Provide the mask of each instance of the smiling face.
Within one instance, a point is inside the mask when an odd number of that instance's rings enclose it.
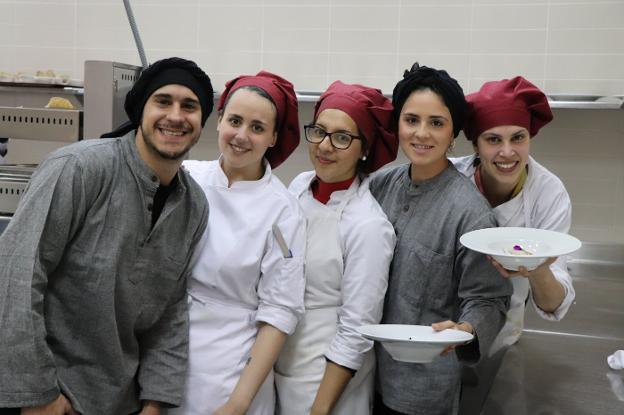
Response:
[[[518,126],[498,126],[481,133],[477,140],[476,149],[481,161],[481,172],[483,176],[484,185],[488,191],[498,191],[502,194],[511,192],[519,181],[522,173],[528,162],[530,147],[530,136],[526,128]]]
[[[350,145],[347,149],[338,149],[333,147],[327,135],[319,144],[308,143],[309,156],[314,166],[316,174],[324,183],[334,183],[344,181],[350,179],[356,175],[358,161],[362,154],[362,141],[359,139],[353,139]],[[314,124],[329,133],[342,132],[355,136],[359,135],[357,126],[353,119],[343,111],[336,109],[324,109],[317,117]]]
[[[454,139],[452,118],[448,108],[440,97],[434,92],[428,89],[413,91],[403,105],[400,114],[398,124],[398,133],[400,145],[402,150],[411,163],[411,179],[421,181],[435,177],[447,167],[448,163],[446,153]]]
[[[219,148],[223,156],[222,165],[224,171],[230,180],[258,180],[264,173],[262,161],[267,149],[274,146],[277,140],[276,125],[276,109],[272,102],[252,90],[241,88],[231,94],[222,114],[219,118],[217,127]]]
[[[140,154],[149,165],[151,160],[157,161],[162,160],[178,161],[182,159],[199,138],[201,131],[201,107],[197,96],[187,87],[176,84],[170,84],[157,89],[147,100],[143,112],[140,126],[137,130],[136,141]]]

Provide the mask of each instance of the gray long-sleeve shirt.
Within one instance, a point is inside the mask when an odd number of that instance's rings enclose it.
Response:
[[[377,388],[386,406],[406,414],[448,415],[456,412],[460,381],[459,358],[473,363],[486,353],[503,324],[512,285],[501,276],[483,255],[463,247],[459,241],[461,235],[472,230],[496,226],[495,218],[485,199],[479,194],[473,184],[451,165],[436,177],[420,183],[412,182],[407,164],[376,173],[371,182],[371,190],[395,228],[397,239],[384,306],[383,323],[428,325],[447,320],[470,323],[474,328],[477,341],[457,349],[457,353],[437,358],[430,364],[403,363],[393,360],[383,347],[376,346],[378,361]]]
[[[203,192],[184,170],[179,170],[177,188],[168,198],[155,227],[151,227],[153,197],[159,185],[157,176],[140,158],[134,142],[134,132],[124,137],[101,140],[88,140],[65,147],[51,154],[34,174],[15,214],[0,239],[0,407],[24,407],[46,403],[62,392],[70,399],[74,408],[84,414],[114,415],[131,413],[140,409],[140,400],[154,400],[173,405],[180,404],[183,389],[188,343],[187,303],[185,294],[187,266],[194,247],[206,225],[208,208]]]

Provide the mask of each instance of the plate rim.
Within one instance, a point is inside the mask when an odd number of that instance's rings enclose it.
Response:
[[[474,340],[474,335],[465,331],[452,328],[447,330],[452,330],[459,333],[467,338],[455,340],[441,339],[420,340],[416,339],[395,339],[368,334],[361,331],[369,327],[380,326],[403,326],[432,327],[429,325],[401,324],[386,324],[380,323],[376,324],[364,325],[357,328],[357,331],[363,336],[371,340],[382,342],[396,342],[420,344],[434,344],[441,345],[464,344]]]

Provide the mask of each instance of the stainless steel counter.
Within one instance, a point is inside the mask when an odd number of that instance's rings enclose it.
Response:
[[[484,410],[482,414],[491,415],[557,414],[566,415],[614,415],[624,414],[624,370],[617,371],[610,369],[606,362],[607,356],[619,349],[624,349],[624,256],[618,246],[614,260],[591,259],[572,262],[570,268],[576,291],[576,300],[562,322],[549,322],[540,318],[531,307],[527,307],[525,330],[519,342],[507,351]]]

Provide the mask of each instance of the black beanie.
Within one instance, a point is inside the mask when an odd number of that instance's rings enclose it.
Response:
[[[123,135],[138,128],[141,120],[145,104],[151,95],[158,89],[166,85],[177,84],[188,87],[198,98],[201,108],[201,122],[202,128],[214,107],[214,93],[210,79],[207,74],[192,61],[177,57],[173,57],[160,60],[152,64],[141,72],[140,76],[126,96],[124,106],[129,121],[110,133],[102,135],[102,137],[115,137]]]
[[[439,95],[449,110],[452,118],[454,137],[457,137],[463,126],[467,110],[467,103],[462,89],[458,82],[454,79],[445,71],[427,67],[415,63],[410,70],[405,71],[402,79],[396,85],[393,91],[392,99],[395,122],[398,122],[401,111],[404,104],[412,92],[420,90],[429,89]]]

